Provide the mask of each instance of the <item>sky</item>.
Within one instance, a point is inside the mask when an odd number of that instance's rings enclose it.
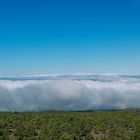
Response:
[[[140,74],[140,0],[0,0],[0,75],[46,74],[53,73],[109,73],[132,74]]]

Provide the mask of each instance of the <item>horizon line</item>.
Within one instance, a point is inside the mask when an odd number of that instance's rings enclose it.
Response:
[[[43,73],[45,74],[12,74],[8,75],[2,74],[1,73],[0,78],[3,77],[36,77],[51,76],[67,76],[65,75],[72,76],[85,76],[90,75],[88,76],[92,75],[96,75],[111,76],[140,76],[140,74],[131,74],[117,73],[45,73],[47,74]]]

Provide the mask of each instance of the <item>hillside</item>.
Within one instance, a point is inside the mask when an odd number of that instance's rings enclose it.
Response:
[[[38,139],[43,140],[128,140],[126,139],[139,140],[140,138],[140,110],[132,110],[128,111],[107,111],[85,112],[57,112],[35,113],[0,113],[0,139],[8,140],[34,140]]]

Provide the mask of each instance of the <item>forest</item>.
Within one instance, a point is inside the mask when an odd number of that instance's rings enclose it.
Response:
[[[1,112],[0,115],[0,140],[140,140],[140,110],[125,110],[121,111],[97,111],[75,112],[64,112],[60,111],[38,112],[27,112],[23,113],[15,112]]]

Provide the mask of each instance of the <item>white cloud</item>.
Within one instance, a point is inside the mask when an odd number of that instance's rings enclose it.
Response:
[[[78,77],[73,75],[72,77],[68,76],[61,77],[57,78],[50,77],[43,80],[38,77],[41,80],[34,79],[36,80],[30,79],[27,80],[18,78],[18,80],[6,79],[8,80],[0,80],[0,111],[36,111],[59,110],[79,110],[102,109],[115,109],[136,108],[140,108],[140,82],[139,78],[131,76],[116,76],[110,75],[106,76],[102,75],[90,75]]]

